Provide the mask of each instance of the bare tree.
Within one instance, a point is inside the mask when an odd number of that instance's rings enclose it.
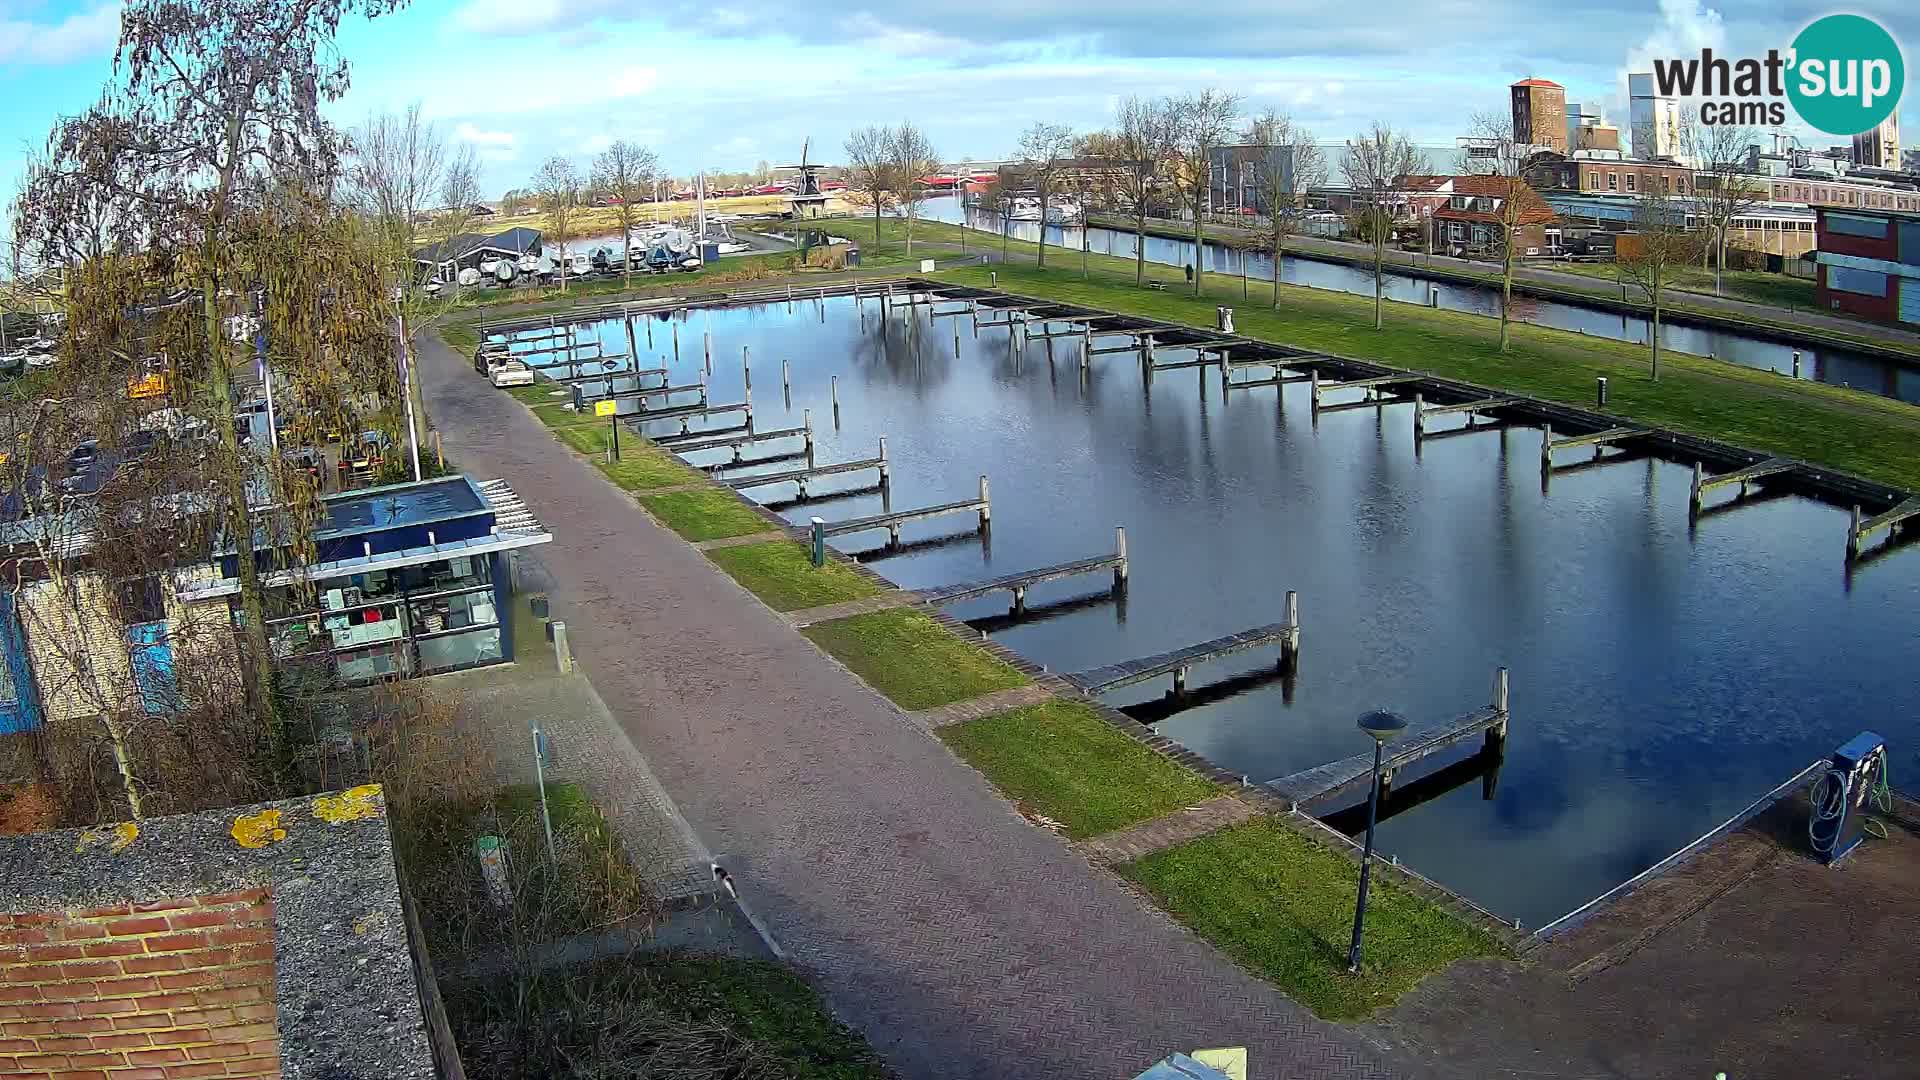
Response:
[[[1385,250],[1403,203],[1401,181],[1407,176],[1424,172],[1427,166],[1424,157],[1405,135],[1396,133],[1386,126],[1376,123],[1366,134],[1347,142],[1342,169],[1347,186],[1352,190],[1356,213],[1372,244],[1374,285],[1374,326],[1377,331],[1383,327],[1383,267]]]
[[[1246,143],[1259,149],[1260,159],[1254,164],[1258,198],[1266,218],[1273,262],[1273,306],[1278,308],[1287,240],[1298,231],[1309,187],[1326,181],[1325,159],[1311,132],[1294,122],[1287,114],[1270,109],[1252,123],[1244,137]]]
[[[1121,102],[1108,150],[1115,199],[1135,220],[1136,285],[1144,285],[1145,222],[1150,208],[1164,183],[1166,166],[1173,153],[1175,126],[1171,101],[1151,101],[1137,97],[1128,97]]]
[[[1729,241],[1728,235],[1736,219],[1758,207],[1766,199],[1766,187],[1749,176],[1746,167],[1750,150],[1760,139],[1752,128],[1702,124],[1690,116],[1682,115],[1681,137],[1694,171],[1691,195],[1687,199],[1688,207],[1708,233],[1707,242],[1700,247],[1704,266],[1710,255],[1715,273],[1715,291],[1720,292]]]
[[[1204,224],[1210,198],[1213,152],[1230,138],[1238,121],[1239,96],[1211,88],[1178,98],[1172,105],[1173,138],[1171,143],[1178,166],[1174,175],[1175,185],[1193,216],[1195,250],[1192,280],[1193,294],[1200,295],[1203,289]]]
[[[558,245],[558,280],[561,293],[565,291],[568,271],[567,243],[571,240],[574,216],[581,203],[581,184],[572,163],[564,157],[554,155],[543,164],[534,181],[547,228],[547,239]]]
[[[1476,205],[1483,200],[1490,204],[1486,210],[1495,217],[1500,233],[1493,241],[1501,261],[1500,352],[1509,351],[1513,280],[1518,256],[1517,235],[1523,227],[1545,223],[1553,219],[1552,211],[1524,177],[1531,148],[1516,138],[1510,114],[1486,113],[1475,116],[1472,129],[1477,151],[1462,156],[1461,172],[1476,178],[1474,191],[1459,193]]]
[[[1023,132],[1019,140],[1019,151],[1022,174],[1035,189],[1040,203],[1039,244],[1037,265],[1044,270],[1047,220],[1053,191],[1074,147],[1074,138],[1071,128],[1065,125],[1036,122]]]
[[[895,195],[904,211],[905,223],[905,254],[910,257],[912,253],[913,229],[918,210],[917,199],[921,178],[937,171],[940,165],[934,149],[925,133],[910,121],[903,121],[891,134],[889,172],[896,189]]]
[[[1650,378],[1657,379],[1659,372],[1661,320],[1664,292],[1674,271],[1687,265],[1698,248],[1698,239],[1686,229],[1687,201],[1659,187],[1649,185],[1635,200],[1632,232],[1617,238],[1616,266],[1624,279],[1637,285],[1645,295],[1651,309],[1648,340],[1651,356]]]
[[[881,242],[881,219],[896,186],[893,174],[892,134],[884,126],[870,125],[851,132],[843,146],[848,160],[847,177],[851,195],[870,202],[874,213],[875,243]]]
[[[593,184],[613,200],[615,215],[622,229],[625,279],[630,286],[633,271],[632,248],[632,233],[638,222],[638,204],[649,199],[659,171],[657,154],[647,148],[622,140],[614,142],[596,158],[593,169]]]

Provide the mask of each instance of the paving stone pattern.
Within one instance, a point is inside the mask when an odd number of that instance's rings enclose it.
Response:
[[[677,537],[652,523],[633,500],[569,454],[516,401],[492,389],[440,343],[422,339],[423,379],[430,415],[440,423],[449,453],[474,475],[506,477],[557,538],[537,556],[551,570],[554,614],[567,620],[575,656],[696,830],[733,874],[748,902],[835,1009],[907,1077],[1116,1077],[1132,1075],[1171,1050],[1247,1044],[1260,1077],[1402,1076],[1377,1036],[1319,1021],[1275,989],[1241,970],[1044,830],[1033,828],[920,726],[837,665]]]
[[[1110,865],[1126,863],[1251,819],[1258,812],[1249,803],[1232,795],[1220,795],[1128,828],[1085,839],[1075,844],[1083,854],[1094,861]]]
[[[785,618],[796,627],[804,627],[819,623],[911,605],[918,599],[912,592],[893,590],[886,593],[845,602],[814,607],[786,613]]]
[[[984,717],[1018,707],[1039,704],[1054,698],[1056,694],[1044,685],[1032,684],[989,693],[972,699],[918,711],[911,714],[913,718],[929,729],[937,728]]]

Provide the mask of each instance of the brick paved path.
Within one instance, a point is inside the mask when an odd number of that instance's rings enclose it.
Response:
[[[843,1018],[863,1032],[905,1077],[1098,1078],[1130,1076],[1170,1050],[1246,1043],[1260,1078],[1394,1076],[1378,1046],[1357,1031],[1322,1023],[1269,986],[1239,970],[1049,834],[1023,823],[989,786],[902,712],[816,652],[811,644],[564,449],[526,412],[436,341],[422,341],[423,379],[429,412],[444,433],[447,453],[476,477],[505,476],[557,538],[538,555],[555,579],[553,610],[568,622],[575,655],[695,829],[734,874],[746,899]]]

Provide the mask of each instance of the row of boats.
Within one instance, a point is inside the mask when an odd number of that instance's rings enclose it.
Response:
[[[1043,209],[1040,198],[1024,196],[1012,199],[1009,215],[1010,220],[1017,222],[1039,222],[1043,220],[1048,224],[1066,225],[1079,224],[1084,218],[1084,211],[1078,201],[1069,196],[1061,195],[1049,199]]]

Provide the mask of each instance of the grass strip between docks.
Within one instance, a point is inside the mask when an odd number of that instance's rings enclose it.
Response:
[[[1272,982],[1323,1019],[1349,1021],[1365,1018],[1458,959],[1504,955],[1498,941],[1443,909],[1376,876],[1369,894],[1362,971],[1358,978],[1345,971],[1357,890],[1358,865],[1277,822],[1265,818],[1234,826],[1120,867],[1121,874],[1146,889],[1159,905],[1249,969]]]
[[[928,709],[1027,684],[1027,677],[1011,666],[959,638],[924,613],[909,609],[894,609],[806,626],[800,632],[847,666],[870,685],[906,710]]]
[[[1215,785],[1114,729],[1083,703],[1055,699],[942,728],[936,733],[962,758],[981,772],[1016,804],[1062,823],[1069,838],[1081,839],[1134,825],[1217,795]]]
[[[879,586],[840,563],[830,560],[818,568],[812,566],[807,545],[784,539],[707,551],[708,558],[761,600],[777,611],[785,612],[862,599],[879,594]]]
[[[673,492],[640,498],[642,505],[659,520],[687,540],[693,542],[728,538],[773,530],[774,526],[745,505],[731,491],[714,488],[685,492]]]

